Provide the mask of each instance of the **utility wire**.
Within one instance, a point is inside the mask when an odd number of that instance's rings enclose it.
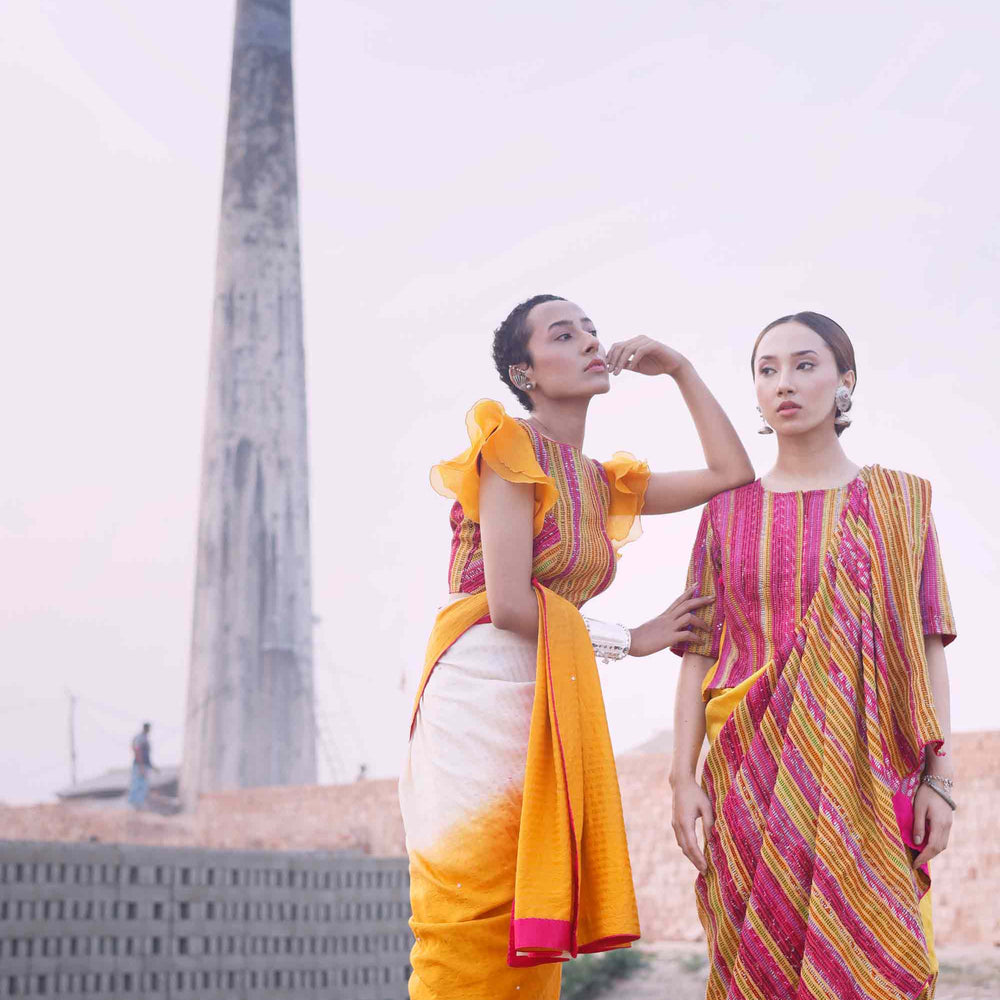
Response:
[[[63,701],[63,696],[56,697],[30,700],[28,701],[0,706],[0,714],[5,714],[9,712],[18,711]]]

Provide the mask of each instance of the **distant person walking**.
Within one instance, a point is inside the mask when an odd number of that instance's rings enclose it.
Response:
[[[149,790],[149,783],[148,776],[150,771],[155,769],[151,762],[151,746],[149,736],[151,724],[146,722],[139,733],[132,738],[131,745],[133,756],[132,772],[127,803],[138,810],[144,806]]]

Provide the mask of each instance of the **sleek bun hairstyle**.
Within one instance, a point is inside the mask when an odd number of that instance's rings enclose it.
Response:
[[[527,393],[517,388],[510,379],[509,366],[527,363],[532,364],[527,348],[530,332],[527,321],[528,315],[536,305],[550,301],[566,301],[563,297],[550,294],[540,294],[532,297],[515,306],[506,318],[494,331],[493,347],[492,352],[494,363],[502,381],[513,393],[524,408],[530,412],[534,407]]]
[[[844,329],[834,320],[822,314],[810,311],[804,311],[782,317],[771,322],[762,330],[755,341],[751,357],[751,370],[754,375],[757,350],[762,339],[771,329],[784,323],[795,322],[805,326],[820,336],[831,350],[840,375],[852,370],[855,375],[855,384],[858,377],[853,344]],[[840,435],[846,427],[837,425],[835,434]]]

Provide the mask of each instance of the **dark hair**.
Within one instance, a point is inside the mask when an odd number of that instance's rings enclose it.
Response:
[[[524,408],[530,412],[534,407],[527,393],[515,387],[511,381],[509,373],[509,366],[532,362],[527,346],[531,331],[528,327],[527,320],[529,313],[536,305],[551,301],[566,301],[563,297],[550,294],[538,294],[516,305],[503,322],[494,331],[492,354],[495,365],[501,379],[510,389]]]
[[[751,359],[751,370],[755,375],[755,363],[757,351],[761,340],[771,329],[784,323],[795,322],[805,326],[820,336],[831,350],[840,375],[852,370],[857,380],[857,370],[853,345],[845,330],[834,320],[822,314],[810,311],[803,311],[776,319],[767,325],[758,336],[754,344]],[[837,425],[836,432],[838,437],[845,428]]]

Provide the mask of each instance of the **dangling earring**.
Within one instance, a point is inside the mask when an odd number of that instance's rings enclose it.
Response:
[[[850,390],[845,386],[841,385],[835,392],[835,404],[837,411],[837,415],[834,421],[835,426],[842,427],[846,427],[850,426],[852,422],[851,418],[846,415],[852,406],[852,398]]]
[[[758,433],[762,435],[773,434],[774,432],[773,428],[767,424],[761,408],[758,404],[757,411],[760,416],[762,424],[758,431]]]
[[[511,365],[508,370],[510,379],[515,387],[523,391],[529,391],[534,388],[534,384],[528,380],[526,374],[523,370]]]

